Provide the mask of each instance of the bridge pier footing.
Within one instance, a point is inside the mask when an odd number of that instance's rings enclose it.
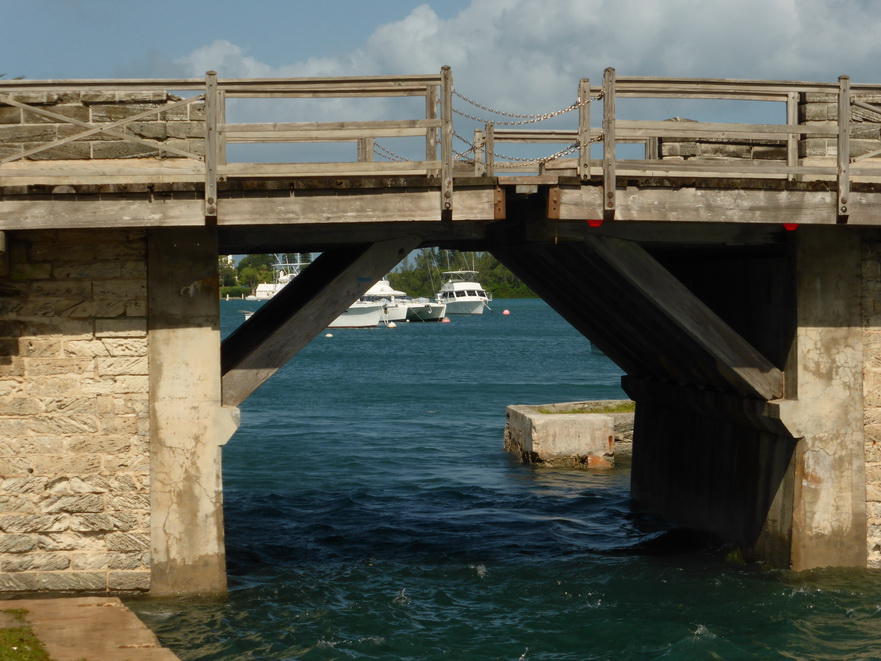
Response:
[[[221,406],[219,304],[217,270],[217,232],[213,227],[152,229],[148,233],[148,321],[151,409],[150,461],[151,489],[151,594],[214,593],[226,591],[226,572],[222,505],[221,448],[238,428],[238,408]]]
[[[637,404],[634,433],[632,485],[635,500],[676,525],[712,533],[741,547],[749,556],[775,566],[800,570],[824,566],[881,566],[881,264],[881,235],[875,228],[803,225],[794,232],[779,231],[768,242],[713,242],[696,227],[667,244],[657,239],[646,248],[634,241],[622,241],[597,233],[578,241],[540,246],[510,244],[493,249],[494,254],[627,372],[621,385]]]

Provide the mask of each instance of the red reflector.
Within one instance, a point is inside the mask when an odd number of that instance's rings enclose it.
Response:
[[[595,228],[599,227],[602,225],[603,221],[602,219],[588,219],[587,222],[588,223],[590,227]]]
[[[797,223],[784,223],[783,225],[784,229],[788,231],[792,231],[796,230],[799,226],[799,224]]]

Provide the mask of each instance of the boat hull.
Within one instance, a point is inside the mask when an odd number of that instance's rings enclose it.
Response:
[[[406,315],[407,321],[414,322],[437,322],[444,318],[446,311],[446,304],[438,303],[427,301],[414,301],[409,304]]]
[[[446,314],[462,314],[479,315],[483,313],[485,306],[484,300],[480,299],[473,300],[457,300],[446,303]]]
[[[328,328],[366,328],[378,326],[381,320],[382,314],[382,306],[378,304],[363,304],[355,303],[328,325]]]

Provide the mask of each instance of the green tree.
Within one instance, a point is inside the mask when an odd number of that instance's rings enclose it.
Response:
[[[421,249],[412,259],[406,259],[396,270],[389,274],[389,281],[395,288],[405,291],[413,297],[422,296],[432,297],[441,287],[441,275],[442,271],[465,270],[473,270],[479,272],[478,279],[485,289],[493,294],[494,298],[516,298],[535,297],[534,293],[488,252],[464,252],[435,248]]]

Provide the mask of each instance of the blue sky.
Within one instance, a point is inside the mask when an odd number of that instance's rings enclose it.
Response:
[[[856,82],[881,82],[881,12],[872,0],[432,0],[424,3],[401,0],[174,0],[0,0],[0,72],[34,79],[202,76],[206,68],[215,68],[221,77],[430,73],[449,63],[462,93],[513,109],[540,111],[572,100],[580,76],[599,81],[604,67],[615,66],[619,74],[833,81],[844,72]]]
[[[32,79],[79,78],[202,77],[207,69],[215,69],[221,78],[326,76],[436,73],[444,63],[452,66],[456,90],[484,104],[511,112],[544,113],[575,102],[578,80],[585,76],[598,85],[605,67],[614,66],[621,75],[833,81],[847,72],[855,82],[881,82],[881,13],[873,0],[431,0],[422,3],[405,0],[150,0],[0,0],[0,73]],[[713,121],[750,121],[715,110],[670,108],[654,109],[657,119],[678,115]],[[777,121],[782,119],[753,117],[753,121]]]

